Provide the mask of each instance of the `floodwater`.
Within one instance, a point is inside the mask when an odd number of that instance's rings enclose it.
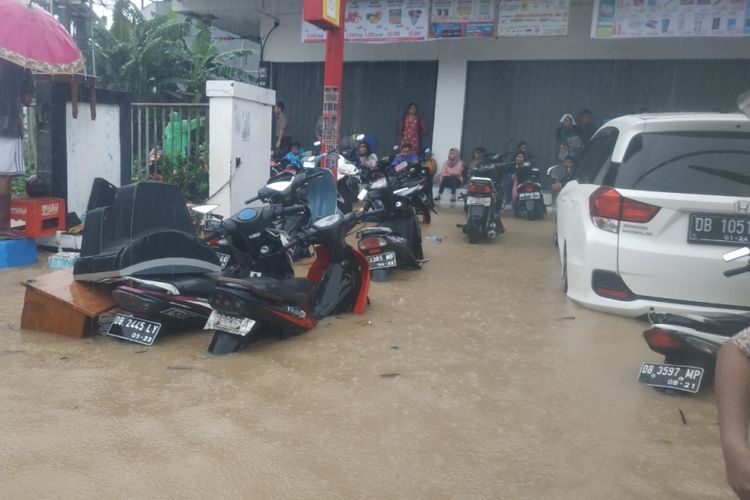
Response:
[[[661,361],[640,338],[645,323],[582,309],[560,293],[558,258],[551,239],[552,220],[531,222],[506,218],[507,233],[495,241],[471,246],[454,225],[462,220],[461,208],[445,205],[423,234],[443,236],[442,243],[424,242],[425,253],[431,260],[420,272],[398,272],[389,283],[373,283],[368,314],[324,319],[315,331],[283,341],[264,341],[236,354],[216,358],[206,352],[210,336],[202,331],[160,338],[152,349],[106,337],[75,339],[18,329],[24,292],[17,282],[43,272],[43,266],[0,272],[0,282],[7,297],[0,307],[0,499],[43,498],[371,498],[376,499],[580,498],[733,498],[725,484],[713,390],[689,397],[666,396],[635,382],[641,361]]]

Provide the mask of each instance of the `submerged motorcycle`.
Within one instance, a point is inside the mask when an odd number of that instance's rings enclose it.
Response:
[[[395,172],[372,183],[369,188],[359,193],[365,210],[372,208],[384,210],[378,226],[367,228],[358,232],[358,248],[368,259],[376,280],[383,280],[387,277],[383,273],[391,268],[420,269],[424,261],[420,223],[416,216],[415,205],[420,202],[422,193],[425,187],[425,177],[414,168],[401,172]]]
[[[505,231],[500,215],[503,205],[502,201],[503,197],[502,180],[508,166],[504,163],[493,163],[485,165],[481,165],[473,171],[467,185],[467,193],[462,196],[464,203],[464,209],[467,219],[466,224],[457,224],[468,237],[470,243],[477,243],[484,238],[492,240]]]
[[[306,279],[300,278],[275,279],[266,277],[239,279],[228,277],[220,277],[209,300],[214,310],[204,328],[215,331],[208,350],[214,354],[224,354],[236,351],[256,340],[270,335],[285,336],[302,333],[315,327],[318,320],[330,315],[347,312],[364,313],[370,281],[368,260],[359,252],[347,244],[346,235],[353,226],[370,218],[373,214],[354,212],[344,215],[336,214],[320,219],[285,246],[315,244],[316,259],[310,268]]]
[[[158,334],[167,331],[181,331],[203,327],[213,311],[208,298],[215,288],[219,273],[178,276],[157,276],[147,279],[128,277],[112,293],[113,298],[123,313],[116,315],[107,334],[146,345],[152,345]],[[286,279],[294,276],[290,255],[283,249],[287,241],[285,233],[274,228],[279,219],[304,213],[304,205],[290,206],[273,205],[257,209],[247,207],[231,218],[222,220],[204,237],[205,241],[223,240],[231,256],[231,264],[224,269],[221,275],[238,279],[263,276],[278,279]]]
[[[512,205],[514,213],[517,217],[524,217],[528,220],[543,219],[547,212],[544,201],[539,169],[531,166],[523,166],[516,171],[517,183],[515,190],[516,197]]]
[[[638,378],[639,382],[667,392],[680,392],[697,393],[700,389],[703,381],[710,384],[713,380],[718,351],[727,340],[744,329],[750,327],[750,317],[740,315],[706,316],[693,314],[683,315],[667,313],[652,313],[648,316],[653,326],[643,332],[643,336],[650,349],[665,356],[664,363],[643,363]],[[725,254],[723,258],[727,262],[750,256],[750,248],[746,247]],[[730,277],[750,272],[750,264],[725,271],[723,275]]]

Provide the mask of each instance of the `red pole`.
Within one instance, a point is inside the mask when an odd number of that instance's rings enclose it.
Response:
[[[325,156],[325,166],[331,169],[336,179],[337,154],[340,136],[341,102],[341,96],[343,85],[344,38],[345,30],[345,16],[346,0],[340,0],[340,22],[338,28],[327,30],[326,41],[326,54],[324,72],[323,113],[323,129],[322,152],[332,151],[333,153]]]

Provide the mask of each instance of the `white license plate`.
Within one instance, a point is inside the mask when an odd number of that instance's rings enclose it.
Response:
[[[469,205],[491,206],[492,201],[492,197],[482,197],[468,196],[466,199],[466,204]]]
[[[220,330],[234,335],[245,336],[251,331],[256,322],[255,320],[249,318],[226,315],[213,310],[204,328],[205,330]]]
[[[704,372],[704,368],[699,367],[651,363],[643,363],[639,372],[638,381],[647,385],[656,387],[679,390],[696,394],[699,390]]]
[[[152,346],[160,331],[162,324],[151,321],[142,319],[133,316],[117,313],[107,332],[107,335],[148,346]]]
[[[230,260],[230,254],[228,254],[220,252],[216,252],[220,262],[221,269],[224,270],[228,264]]]
[[[525,193],[527,192],[523,192],[518,194],[518,199],[521,200],[529,200],[534,199],[532,200],[540,199],[541,197],[541,193],[537,192]]]
[[[376,269],[380,269],[396,267],[397,265],[396,255],[395,252],[387,252],[381,254],[369,255],[368,258],[370,265],[370,270]]]

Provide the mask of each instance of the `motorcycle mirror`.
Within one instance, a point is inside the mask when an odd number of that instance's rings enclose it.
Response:
[[[563,165],[557,165],[549,167],[547,171],[547,176],[556,180],[561,180],[563,177]]]
[[[745,257],[750,256],[750,247],[744,247],[724,254],[723,259],[726,263],[737,259]]]
[[[192,211],[205,215],[209,214],[210,213],[214,210],[220,206],[218,205],[213,204],[209,204],[207,205],[203,205],[192,207],[191,208]]]
[[[746,116],[750,117],[750,90],[744,92],[738,97],[737,102],[738,107]]]
[[[364,139],[365,137],[365,135],[364,134],[360,134],[356,136],[356,140],[360,141]]]

